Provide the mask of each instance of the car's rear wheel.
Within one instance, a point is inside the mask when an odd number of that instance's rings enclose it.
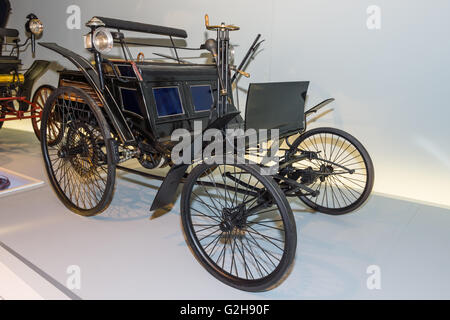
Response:
[[[308,158],[297,162],[292,165],[292,169],[304,172],[300,175],[299,182],[304,183],[308,181],[307,186],[318,193],[314,195],[299,195],[300,200],[309,207],[320,212],[333,215],[344,214],[356,210],[367,200],[372,190],[374,182],[374,167],[368,152],[358,140],[347,132],[335,128],[321,127],[307,131],[298,137],[291,146],[290,152],[292,156],[299,155],[303,152],[314,152],[318,158]],[[316,176],[315,180],[309,178]]]
[[[35,92],[33,96],[32,101],[38,108],[31,107],[31,116],[34,116],[31,119],[34,132],[37,138],[40,139],[41,116],[40,118],[41,113],[44,108],[46,102],[51,94],[55,89],[55,87],[48,85],[41,85]]]
[[[67,208],[78,214],[86,216],[96,215],[106,209],[112,199],[114,190],[116,165],[113,158],[112,139],[109,127],[102,112],[92,98],[81,89],[69,87],[60,87],[49,96],[42,114],[41,146],[48,177],[57,195]]]

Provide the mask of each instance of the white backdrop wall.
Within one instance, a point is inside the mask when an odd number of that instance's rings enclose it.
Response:
[[[232,33],[232,43],[236,44],[236,61],[240,61],[257,33],[261,33],[266,40],[257,56],[248,67],[252,82],[295,80],[311,80],[307,105],[311,106],[329,97],[337,98],[331,106],[333,110],[315,121],[311,126],[334,126],[350,132],[363,142],[373,159],[376,173],[375,191],[450,206],[450,108],[448,100],[450,85],[450,0],[425,1],[389,0],[239,0],[216,1],[206,0],[145,0],[95,0],[12,0],[13,11],[8,26],[19,28],[23,36],[23,24],[28,13],[33,11],[45,24],[45,32],[41,41],[55,42],[88,57],[89,53],[82,48],[82,35],[89,31],[83,24],[94,15],[100,15],[183,28],[188,32],[187,46],[196,46],[215,34],[204,31],[203,16],[208,13],[212,22],[218,23],[223,21],[241,26],[241,31]],[[366,8],[376,4],[381,10],[381,29],[369,30],[366,24],[369,15]],[[81,29],[67,28],[68,8],[76,4],[81,10]],[[63,58],[48,50],[40,47],[35,58],[54,60],[62,66],[73,68]],[[244,111],[245,96],[249,81],[239,81],[241,107]],[[56,84],[56,72],[49,72],[39,82]],[[25,67],[31,64],[30,54],[26,53],[23,57]],[[148,58],[155,49],[141,49]],[[192,52],[188,51],[179,54],[192,56]]]

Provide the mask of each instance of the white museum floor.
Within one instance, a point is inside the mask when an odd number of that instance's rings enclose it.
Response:
[[[24,298],[51,299],[229,299],[450,299],[450,210],[374,194],[360,211],[337,217],[307,211],[299,201],[292,201],[298,233],[297,254],[294,267],[290,275],[280,286],[269,292],[259,293],[242,292],[225,285],[214,278],[197,262],[184,241],[180,223],[179,202],[168,212],[151,215],[149,209],[160,182],[119,171],[114,199],[108,210],[96,217],[88,218],[79,216],[67,210],[57,198],[48,183],[41,159],[40,146],[33,133],[13,129],[7,124],[0,132],[0,166],[45,181],[44,186],[0,198],[0,299]],[[381,288],[369,290],[367,286],[367,268],[372,265],[379,266]],[[71,266],[80,267],[80,289],[69,290],[65,285],[72,274]]]

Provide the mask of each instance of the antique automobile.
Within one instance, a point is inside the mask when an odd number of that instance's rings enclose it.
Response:
[[[20,72],[21,61],[19,57],[21,50],[26,49],[30,44],[33,55],[35,50],[36,37],[40,36],[43,31],[43,26],[40,20],[32,13],[27,16],[25,27],[27,34],[27,40],[20,44],[19,33],[17,29],[4,28],[10,11],[10,4],[8,0],[0,0],[0,6],[1,10],[0,19],[0,127],[1,129],[5,121],[9,121],[27,119],[31,119],[32,125],[36,136],[40,139],[40,123],[41,113],[46,100],[54,88],[48,85],[43,85],[36,89],[31,100],[31,95],[35,81],[47,70],[50,62],[42,60],[35,60],[28,70],[24,74]]]
[[[272,289],[285,278],[294,259],[297,243],[296,225],[287,197],[297,198],[314,210],[334,215],[347,213],[360,207],[370,194],[374,179],[373,164],[364,146],[348,133],[332,128],[317,128],[306,132],[306,118],[334,100],[328,99],[305,112],[304,105],[309,82],[253,83],[249,86],[244,121],[233,100],[233,84],[241,75],[249,76],[242,70],[261,42],[258,35],[238,68],[230,62],[230,34],[240,27],[225,24],[211,25],[205,15],[205,28],[216,32],[216,39],[209,39],[197,48],[181,45],[174,38],[187,38],[187,33],[180,29],[95,16],[86,24],[91,30],[85,37],[85,46],[93,55],[93,62],[54,43],[39,44],[62,55],[76,65],[76,70],[60,72],[59,86],[47,100],[42,116],[41,143],[46,170],[50,181],[57,195],[67,208],[85,217],[98,214],[107,208],[113,196],[116,168],[163,181],[150,209],[162,208],[174,202],[179,184],[183,184],[181,195],[181,220],[187,242],[199,262],[217,279],[238,289],[250,291],[262,291]],[[208,162],[192,152],[192,163],[177,163],[171,156],[176,144],[170,136],[176,129],[184,129],[194,134],[195,121],[203,124],[202,132],[214,128],[224,133],[226,128],[239,127],[247,129],[278,129],[278,141],[283,145],[276,171],[270,175],[262,174],[261,167],[269,165],[248,161]],[[168,58],[164,61],[147,60],[142,53],[132,56],[130,45],[165,47],[173,50],[174,56],[156,54]],[[196,64],[178,55],[180,50],[202,50],[210,53],[212,63]],[[168,36],[166,44],[125,37],[124,31],[128,31]],[[123,162],[136,158],[145,169],[170,167],[166,176],[124,167]],[[108,56],[115,45],[124,58],[119,59]],[[209,144],[201,142],[201,149],[205,151]],[[232,159],[237,156],[232,148]]]

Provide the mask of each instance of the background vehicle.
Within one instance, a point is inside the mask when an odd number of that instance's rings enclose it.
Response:
[[[107,208],[113,196],[116,168],[163,180],[150,210],[161,208],[173,201],[179,184],[184,183],[181,202],[182,223],[188,243],[199,261],[212,275],[227,284],[242,290],[255,291],[267,290],[277,285],[286,275],[294,259],[297,240],[295,222],[287,197],[298,197],[311,208],[330,214],[342,214],[354,210],[366,200],[373,186],[373,166],[367,151],[354,137],[338,129],[322,128],[306,131],[306,118],[334,100],[328,99],[304,113],[304,104],[309,83],[304,81],[254,84],[250,85],[244,122],[233,102],[232,85],[238,75],[248,75],[241,70],[260,43],[258,35],[239,67],[230,64],[229,32],[238,30],[238,26],[222,24],[211,26],[206,15],[205,22],[207,29],[217,31],[217,38],[208,40],[198,48],[176,47],[172,37],[188,37],[184,30],[96,16],[86,24],[91,30],[85,37],[85,47],[93,53],[94,63],[54,43],[39,43],[45,47],[55,51],[74,63],[78,70],[60,72],[59,86],[47,100],[42,118],[41,145],[48,176],[57,195],[70,210],[85,216],[95,215]],[[241,164],[234,162],[224,164],[195,162],[192,171],[188,172],[193,163],[172,164],[171,152],[175,144],[170,138],[175,129],[184,128],[193,133],[194,121],[202,121],[204,129],[235,127],[279,130],[279,138],[287,143],[277,172],[269,176],[260,174],[261,165],[253,163]],[[135,60],[126,45],[134,43],[123,35],[124,30],[169,36],[174,63],[146,61],[140,53]],[[213,56],[214,64],[192,64],[177,56],[180,49],[191,50],[208,50]],[[129,169],[119,164],[135,157],[147,170],[170,165],[167,177],[161,177]],[[124,59],[106,58],[105,54],[110,51],[115,43],[121,46]]]
[[[48,97],[54,89],[52,86],[44,85],[36,89],[32,99],[31,95],[34,83],[48,68],[50,62],[42,60],[35,60],[29,69],[23,74],[20,72],[21,60],[19,59],[21,50],[25,49],[30,45],[34,55],[36,38],[43,33],[43,25],[36,15],[30,13],[27,17],[25,28],[27,32],[27,38],[25,42],[20,43],[19,34],[18,30],[5,28],[6,23],[10,10],[10,4],[8,0],[0,0],[0,8],[2,9],[0,15],[0,129],[4,122],[14,120],[31,119],[34,131],[37,137],[40,138],[40,120],[42,109]]]

